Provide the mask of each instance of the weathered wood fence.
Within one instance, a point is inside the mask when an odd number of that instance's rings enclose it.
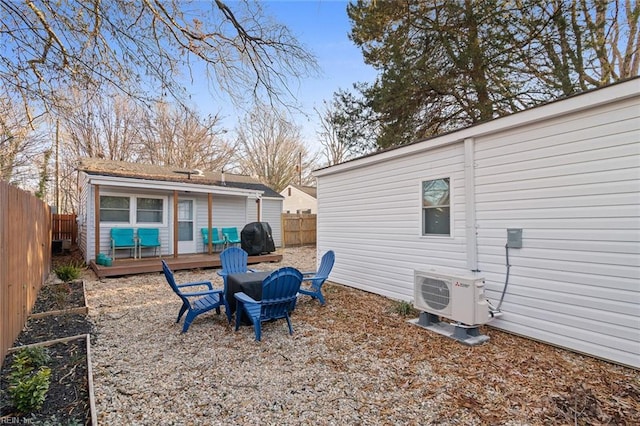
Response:
[[[51,213],[48,205],[29,193],[12,186],[6,182],[0,180],[0,357],[0,365],[3,364],[7,351],[13,344],[26,322],[27,318],[33,307],[39,291],[51,271]]]
[[[292,214],[282,213],[282,243],[284,247],[310,245],[316,245],[316,226],[317,222],[316,218],[316,214]]]
[[[75,245],[77,241],[77,223],[75,214],[54,214],[52,221],[52,240],[71,240],[71,244]]]

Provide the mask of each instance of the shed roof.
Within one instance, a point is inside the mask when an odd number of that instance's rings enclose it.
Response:
[[[224,181],[222,172],[204,171],[176,167],[118,161],[96,158],[81,158],[77,170],[93,175],[129,178],[182,183],[219,186],[260,191],[267,197],[283,198],[280,194],[257,180],[249,176],[228,173],[224,172]]]

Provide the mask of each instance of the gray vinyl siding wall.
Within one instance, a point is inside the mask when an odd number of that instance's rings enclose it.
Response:
[[[89,205],[88,200],[91,199],[89,196],[90,189],[86,173],[79,173],[78,179],[79,181],[79,190],[78,221],[78,247],[83,254],[85,262],[88,263],[91,259],[95,259],[94,249],[88,247],[88,230],[89,228],[87,222],[90,216],[88,211],[89,209]]]
[[[246,197],[235,197],[229,196],[213,195],[212,202],[212,226],[218,229],[219,236],[223,227],[237,227],[239,236],[244,225],[247,216]],[[197,234],[196,239],[196,246],[198,251],[203,251],[203,240],[200,228],[206,228],[208,224],[208,195],[204,194],[197,197],[196,220],[197,224],[196,229]]]
[[[282,247],[282,222],[281,218],[282,214],[282,207],[283,199],[278,199],[262,198],[262,222],[268,222],[272,231],[272,237],[274,241],[274,245],[277,247]]]
[[[173,237],[170,231],[172,224],[173,217],[171,213],[172,198],[165,192],[146,190],[139,192],[132,192],[132,189],[115,188],[111,188],[107,186],[100,186],[100,195],[112,195],[130,197],[139,197],[164,198],[164,211],[165,217],[162,225],[146,224],[121,224],[115,225],[111,223],[100,223],[100,252],[105,254],[111,257],[111,243],[110,230],[114,227],[119,227],[132,228],[137,231],[140,228],[158,228],[160,240],[162,245],[160,249],[163,256],[172,252]],[[115,254],[115,258],[127,258],[131,256],[128,250],[124,249],[118,249]],[[94,220],[93,210],[94,206],[93,201],[95,194],[92,194],[92,200],[89,204],[91,210],[90,221]],[[88,228],[93,229],[89,241],[94,241],[93,224]],[[147,250],[142,252],[143,256],[148,256],[151,252]],[[94,253],[92,258],[95,259],[96,254]],[[93,247],[89,248],[93,253]]]
[[[332,281],[408,302],[413,299],[413,270],[428,267],[447,267],[467,270],[475,261],[486,281],[486,295],[495,306],[505,285],[507,228],[523,228],[523,248],[509,250],[510,275],[501,318],[490,322],[491,326],[634,367],[640,368],[640,177],[640,102],[637,85],[632,97],[579,111],[581,101],[597,99],[598,92],[569,103],[576,111],[567,113],[563,101],[510,117],[504,126],[491,123],[453,134],[368,159],[316,172],[318,187],[318,254],[333,248],[337,260],[331,277]],[[452,178],[452,237],[421,237],[420,181],[444,177]],[[469,149],[465,173],[465,138]],[[476,223],[465,221],[470,211]],[[516,117],[528,121],[517,126]],[[467,240],[469,235],[477,237],[476,243]]]
[[[246,200],[248,199],[244,197],[218,196],[214,195],[213,200],[213,225],[220,229],[224,227],[237,227],[239,233],[247,222],[248,213]],[[206,225],[206,204],[205,207],[205,215],[204,220]]]

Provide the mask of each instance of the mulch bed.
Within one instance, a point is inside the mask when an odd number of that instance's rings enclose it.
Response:
[[[90,400],[88,382],[87,348],[86,339],[80,338],[46,346],[50,359],[47,366],[51,368],[50,386],[42,408],[35,413],[20,413],[13,407],[8,395],[8,379],[15,353],[8,354],[4,361],[0,376],[0,423],[22,424],[91,424]],[[46,312],[66,310],[85,306],[84,286],[81,280],[71,282],[65,283],[44,284],[39,293],[32,312],[36,317],[29,318],[24,328],[14,343],[15,347],[81,335],[95,333],[94,326],[87,315],[74,313],[58,313],[46,316]]]
[[[29,318],[25,327],[16,340],[14,346],[26,345],[36,343],[67,337],[85,334],[90,334],[93,330],[93,325],[86,315],[76,314],[62,314],[58,315],[47,316],[36,318]]]
[[[43,407],[36,413],[17,413],[11,403],[5,390],[8,389],[8,377],[15,353],[7,355],[0,373],[0,388],[4,390],[0,395],[0,423],[49,424],[53,425],[70,424],[88,424],[90,417],[89,395],[87,379],[87,363],[86,340],[78,339],[70,342],[60,343],[47,347],[51,360],[47,365],[51,368],[50,386]]]
[[[85,305],[83,280],[76,280],[76,281],[43,285],[41,289],[32,311],[33,314],[66,309],[74,307],[82,307]]]

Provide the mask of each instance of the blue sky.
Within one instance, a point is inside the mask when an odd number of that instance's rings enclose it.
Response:
[[[349,39],[350,23],[346,13],[347,0],[269,0],[262,2],[265,13],[272,16],[279,22],[287,26],[303,46],[316,56],[320,67],[320,77],[306,79],[297,84],[293,84],[290,88],[301,104],[305,114],[296,114],[294,118],[296,124],[302,127],[304,141],[311,151],[318,151],[321,147],[316,140],[317,119],[314,107],[321,109],[323,100],[330,100],[334,92],[341,88],[349,89],[354,82],[365,81],[370,82],[375,79],[375,71],[364,63],[360,51]],[[224,125],[231,130],[236,124],[236,111],[222,111],[225,116]],[[198,105],[203,112],[217,112],[207,110],[205,105]]]

